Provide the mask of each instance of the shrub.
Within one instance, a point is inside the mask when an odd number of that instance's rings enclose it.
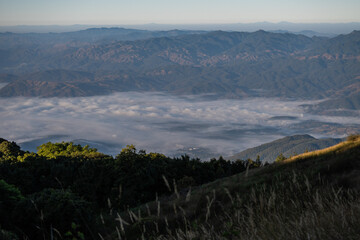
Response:
[[[49,236],[51,229],[56,229],[56,232],[64,234],[65,233],[72,229],[72,223],[75,223],[81,226],[80,231],[84,232],[92,226],[94,217],[92,213],[91,206],[90,204],[79,197],[75,194],[68,190],[50,189],[45,189],[42,191],[31,195],[29,199],[25,199],[18,204],[16,210],[13,214],[13,218],[17,220],[17,225],[21,227],[28,236],[32,239],[36,239],[40,237]]]
[[[358,140],[359,138],[360,140],[360,134],[352,134],[347,137],[347,141],[349,141],[353,142]]]

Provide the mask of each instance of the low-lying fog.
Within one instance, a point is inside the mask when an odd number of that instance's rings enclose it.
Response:
[[[0,89],[6,86],[8,83],[1,83],[0,81]]]
[[[96,147],[101,151],[111,154],[117,154],[126,144],[133,144],[139,149],[144,149],[148,152],[153,151],[164,153],[170,156],[187,152],[205,158],[230,155],[251,147],[286,136],[299,133],[303,134],[307,133],[317,137],[343,137],[345,133],[341,124],[355,125],[359,122],[359,118],[351,117],[339,117],[319,116],[306,114],[300,105],[312,103],[308,101],[282,101],[275,99],[256,98],[244,100],[231,100],[227,99],[211,100],[202,96],[188,96],[184,97],[172,96],[160,93],[144,93],[128,92],[104,96],[76,98],[0,98],[0,137],[17,142],[26,150],[36,151],[35,147],[48,141],[71,141]]]

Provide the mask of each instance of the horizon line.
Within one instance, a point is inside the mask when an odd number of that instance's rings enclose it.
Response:
[[[352,21],[346,22],[348,21],[340,22],[300,22],[280,21],[276,22],[268,21],[257,21],[255,22],[240,22],[218,23],[158,23],[154,22],[144,23],[116,23],[96,24],[86,23],[80,24],[82,23],[66,24],[25,24],[5,25],[1,25],[0,23],[0,27],[13,27],[34,26],[38,27],[43,26],[132,26],[153,25],[207,25],[220,25],[249,24],[259,24],[263,23],[276,24],[285,24],[283,23],[290,24],[349,24],[360,23],[360,21]]]

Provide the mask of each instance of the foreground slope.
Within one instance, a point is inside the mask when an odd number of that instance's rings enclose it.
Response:
[[[137,152],[134,146],[127,146],[115,158],[100,153],[95,149],[70,143],[47,143],[39,147],[37,153],[23,152],[15,142],[10,142],[0,138],[0,239],[65,239],[69,237],[79,239],[335,239],[359,239],[360,209],[359,195],[360,187],[360,136],[350,136],[348,140],[332,147],[304,154],[279,162],[261,167],[259,161],[226,161],[221,158],[205,162],[187,157],[172,159],[157,153],[146,153],[143,149]],[[155,198],[153,202],[145,203]]]
[[[37,153],[23,151],[16,143],[0,138],[0,239],[66,239],[68,231],[72,229],[73,223],[77,226],[76,231],[81,232],[84,237],[79,239],[99,239],[98,234],[104,234],[104,227],[101,223],[103,217],[109,218],[118,211],[143,204],[154,199],[155,196],[170,195],[163,178],[172,179],[178,183],[179,188],[200,185],[222,177],[229,176],[246,170],[246,161],[229,162],[221,158],[208,161],[202,161],[185,156],[178,158],[171,158],[159,153],[146,153],[144,149],[137,151],[134,145],[129,145],[114,157],[98,152],[97,149],[68,142],[54,143],[49,142],[37,147]],[[251,167],[259,167],[259,163],[251,163]],[[3,230],[8,235],[15,235],[12,237],[4,237]],[[56,236],[52,237],[53,229],[56,229]],[[108,207],[109,203],[112,209],[109,214]]]
[[[358,136],[327,149],[301,155],[277,164],[273,164],[210,183],[183,194],[176,193],[169,199],[158,200],[138,209],[133,212],[129,211],[118,218],[122,232],[128,239],[137,239],[142,235],[148,237],[152,236],[156,239],[359,239],[360,209],[359,193],[360,187],[360,137]]]

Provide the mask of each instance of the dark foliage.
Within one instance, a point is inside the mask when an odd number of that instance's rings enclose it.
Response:
[[[38,154],[21,151],[17,144],[2,140],[0,152],[0,178],[6,181],[0,181],[1,204],[7,212],[1,215],[0,224],[6,230],[10,230],[21,236],[25,236],[35,239],[47,236],[53,231],[63,234],[71,229],[71,223],[77,224],[80,232],[91,238],[92,230],[98,229],[100,213],[109,208],[120,211],[152,200],[157,196],[170,194],[176,186],[172,183],[176,181],[179,192],[189,187],[202,184],[246,170],[247,165],[251,168],[260,166],[260,162],[244,161],[229,162],[221,158],[205,162],[185,156],[178,158],[170,158],[158,153],[147,153],[142,150],[138,151],[131,145],[121,151],[115,158],[99,153],[94,149],[70,143],[45,144],[38,148]],[[168,180],[169,186],[164,182]]]

